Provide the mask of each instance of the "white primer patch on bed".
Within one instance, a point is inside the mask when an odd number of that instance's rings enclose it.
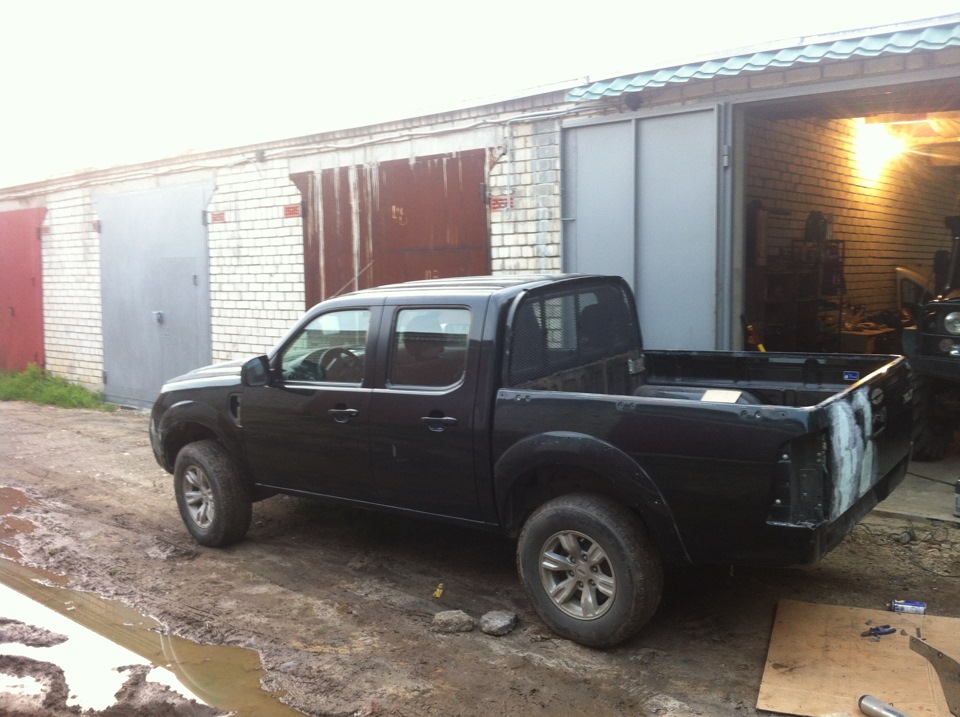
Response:
[[[854,504],[872,485],[876,456],[876,446],[870,438],[873,424],[873,407],[869,399],[869,388],[865,386],[855,392],[850,400],[839,400],[831,403],[828,408],[831,426],[831,472],[833,485],[829,520],[835,520]]]

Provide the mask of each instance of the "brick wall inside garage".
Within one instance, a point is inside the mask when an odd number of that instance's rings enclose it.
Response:
[[[95,214],[88,191],[74,190],[50,195],[47,199],[48,212],[45,219],[42,245],[46,368],[53,373],[98,391],[103,389],[103,343],[100,275],[100,247]]]
[[[217,188],[208,209],[211,287],[212,355],[214,362],[227,361],[263,353],[280,339],[303,312],[305,297],[303,270],[303,234],[299,210],[301,199],[299,191],[289,178],[289,167],[286,161],[274,160],[240,165],[236,168],[221,170],[217,176]],[[296,215],[287,215],[287,207],[296,209]]]
[[[949,247],[949,237],[942,218],[957,211],[958,184],[945,172],[929,167],[925,159],[907,154],[889,162],[874,181],[863,176],[855,154],[858,120],[765,119],[748,116],[746,124],[746,201],[760,200],[768,210],[778,210],[768,218],[768,243],[772,251],[789,250],[791,239],[802,239],[808,213],[815,210],[833,216],[833,238],[845,242],[846,257],[845,272],[848,305],[864,306],[869,314],[896,308],[893,266],[907,264],[931,266],[934,251]]]

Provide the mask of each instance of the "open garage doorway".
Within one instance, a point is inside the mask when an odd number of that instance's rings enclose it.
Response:
[[[831,93],[740,106],[736,112],[742,149],[740,195],[743,277],[743,320],[758,331],[754,340],[745,331],[744,342],[749,349],[761,341],[767,350],[795,351],[899,352],[899,320],[894,267],[907,265],[932,274],[935,252],[950,248],[950,234],[943,221],[946,216],[960,213],[960,78],[922,83]]]

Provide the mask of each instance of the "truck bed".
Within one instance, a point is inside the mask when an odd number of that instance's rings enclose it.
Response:
[[[761,404],[800,407],[817,405],[877,371],[887,369],[902,358],[886,355],[825,354],[818,355],[782,353],[645,351],[646,385],[677,386],[695,386],[746,391],[756,397]]]
[[[641,360],[635,352],[624,353],[587,364],[562,370],[515,387],[537,390],[614,395],[631,395],[648,398],[715,401],[713,402],[800,407],[815,406],[874,372],[890,365],[898,357],[885,355],[825,354],[818,355],[777,353],[701,351],[644,351]]]
[[[590,435],[623,452],[658,491],[667,522],[674,526],[689,561],[752,564],[789,564],[820,559],[867,512],[903,479],[909,458],[912,388],[909,367],[903,357],[880,355],[809,355],[744,352],[645,351],[625,353],[578,367],[561,370],[540,379],[499,391],[496,422],[501,438],[538,431],[551,435],[574,424],[589,427]]]

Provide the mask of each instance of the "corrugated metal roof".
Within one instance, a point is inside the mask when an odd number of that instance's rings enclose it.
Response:
[[[590,85],[575,88],[568,93],[566,101],[582,101],[616,96],[630,92],[698,79],[737,75],[743,72],[788,67],[801,63],[813,63],[828,59],[848,59],[854,57],[873,57],[888,53],[900,54],[918,50],[933,50],[960,46],[960,22],[873,35],[834,40],[767,51],[761,51],[656,70],[594,83]]]

